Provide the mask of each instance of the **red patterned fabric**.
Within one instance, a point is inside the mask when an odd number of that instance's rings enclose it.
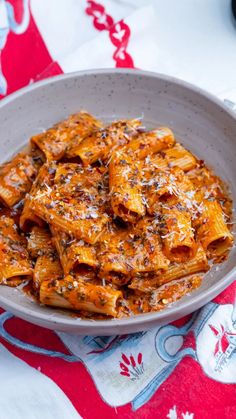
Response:
[[[145,332],[128,335],[105,337],[72,336],[68,334],[53,332],[33,325],[13,316],[9,313],[0,310],[0,417],[4,419],[61,418],[111,419],[116,418],[144,418],[195,419],[236,418],[236,331],[235,282],[228,289],[198,312],[174,323]],[[32,0],[31,9],[28,0],[0,0],[0,89],[2,97],[20,88],[43,78],[59,74],[67,70],[81,67],[77,58],[83,49],[83,43],[97,46],[102,50],[105,66],[136,67],[136,58],[133,53],[135,42],[140,43],[140,35],[131,17],[126,18],[127,10],[118,5],[114,10],[114,1],[81,1],[80,5],[73,4],[86,36],[81,44],[65,52],[60,44],[56,50],[53,36],[43,20],[39,2]],[[53,19],[44,0],[45,19]],[[58,0],[58,14],[63,2]]]
[[[116,23],[114,21],[112,17],[106,13],[106,9],[102,5],[91,0],[92,1],[88,1],[89,6],[87,7],[86,12],[89,15],[93,17],[93,24],[96,29],[100,31],[106,30],[109,31],[109,36],[112,43],[116,48],[113,57],[116,67],[129,67],[134,68],[133,59],[127,51],[130,35],[130,29],[128,25],[122,20]]]

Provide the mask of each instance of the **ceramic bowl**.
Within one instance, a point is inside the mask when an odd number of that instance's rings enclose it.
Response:
[[[198,88],[179,80],[158,74],[131,70],[105,70],[80,72],[64,75],[43,81],[27,87],[2,100],[0,104],[0,125],[1,129],[0,148],[0,162],[4,162],[25,145],[30,136],[43,130],[72,113],[84,109],[106,121],[123,118],[143,117],[144,124],[149,128],[159,125],[171,126],[178,140],[201,159],[205,160],[210,167],[228,183],[235,203],[236,200],[236,117],[226,106],[214,97]],[[162,311],[128,318],[102,321],[83,320],[72,316],[67,312],[60,311],[37,304],[19,290],[0,286],[0,305],[14,314],[33,323],[52,329],[80,334],[99,335],[125,334],[135,332],[171,322],[196,310],[216,296],[236,278],[236,251],[234,247],[228,259],[223,264],[213,268],[204,278],[202,285],[199,289]]]

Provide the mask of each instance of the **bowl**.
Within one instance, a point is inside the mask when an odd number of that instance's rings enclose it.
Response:
[[[30,136],[43,130],[72,113],[84,109],[105,121],[123,118],[143,117],[145,126],[149,128],[162,125],[172,128],[177,138],[188,148],[201,159],[205,160],[210,167],[228,183],[235,203],[236,201],[236,132],[236,115],[216,98],[196,87],[179,80],[159,74],[127,69],[105,69],[80,72],[64,75],[45,80],[25,88],[9,96],[0,102],[0,123],[1,129],[0,152],[0,162],[5,161],[25,145]],[[39,305],[20,290],[4,286],[0,286],[0,306],[25,320],[50,329],[80,334],[95,335],[107,335],[132,333],[169,323],[198,309],[216,296],[236,278],[236,249],[233,248],[227,260],[222,264],[215,267],[205,276],[201,287],[164,310],[159,312],[144,314],[128,318],[107,320],[90,320],[73,317],[71,313]]]

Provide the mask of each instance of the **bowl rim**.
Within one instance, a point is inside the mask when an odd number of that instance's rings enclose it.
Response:
[[[105,334],[107,329],[119,327],[121,329],[130,326],[144,326],[147,324],[162,322],[167,323],[192,312],[192,306],[194,306],[194,311],[198,309],[218,295],[222,291],[233,281],[233,277],[236,272],[236,266],[217,282],[211,286],[209,290],[206,290],[204,294],[194,295],[195,291],[191,294],[191,299],[185,299],[183,304],[176,307],[171,305],[165,309],[160,311],[136,315],[127,318],[102,320],[96,320],[76,318],[68,316],[57,318],[56,311],[51,314],[44,312],[34,312],[34,308],[26,307],[8,299],[0,294],[0,302],[3,308],[10,310],[19,316],[35,323],[42,321],[53,324],[55,326],[67,326],[74,329],[93,329],[95,332],[97,327],[103,328]],[[207,91],[197,86],[178,78],[160,73],[133,69],[119,68],[121,69],[108,68],[103,69],[96,69],[77,71],[59,75],[48,78],[22,88],[4,98],[0,102],[0,110],[13,101],[18,98],[42,87],[70,79],[86,76],[119,74],[145,77],[162,80],[190,90],[194,93],[209,100],[222,110],[232,117],[236,122],[236,113],[232,110],[221,100]]]
[[[217,105],[225,111],[232,117],[236,120],[236,112],[223,102],[224,101],[212,93],[192,83],[186,81],[182,79],[162,73],[158,72],[128,68],[98,68],[94,69],[89,69],[60,74],[55,76],[52,76],[42,80],[36,81],[28,85],[21,88],[16,91],[9,94],[5,97],[0,100],[0,109],[5,105],[13,101],[20,96],[21,96],[39,88],[47,85],[52,84],[65,80],[77,77],[84,76],[104,74],[127,74],[148,77],[157,78],[162,80],[166,82],[170,82],[182,87],[184,87],[204,97]]]

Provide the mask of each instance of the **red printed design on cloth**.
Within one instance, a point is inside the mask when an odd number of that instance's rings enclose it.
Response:
[[[142,353],[139,353],[136,360],[135,361],[135,356],[131,355],[128,357],[124,354],[122,354],[122,362],[120,362],[120,370],[121,368],[120,374],[130,378],[131,380],[135,380],[140,378],[144,371],[144,368],[142,360]]]
[[[15,1],[0,0],[0,12],[3,16],[0,20],[0,97],[10,93],[37,80],[62,73],[62,71],[58,63],[53,60],[48,51],[30,11],[29,1],[25,0],[13,0]]]
[[[94,18],[93,21],[94,26],[98,31],[109,30],[113,26],[114,22],[112,17],[106,13],[105,9],[102,5],[91,0],[88,1],[89,6],[86,9],[86,13]]]
[[[127,51],[127,49],[131,33],[128,25],[122,20],[114,24],[113,18],[107,14],[105,8],[100,4],[92,0],[88,0],[88,7],[86,8],[86,12],[88,15],[93,17],[93,23],[95,28],[100,31],[107,30],[109,33],[109,37],[112,43],[116,48],[116,49],[113,55],[113,58],[116,64],[116,67],[127,67],[134,68],[133,60],[131,56]]]
[[[181,419],[211,419],[215,417],[228,418],[224,409],[224,404],[228,402],[231,415],[236,412],[232,403],[236,395],[235,385],[225,386],[224,382],[220,382],[225,376],[225,368],[234,372],[234,352],[230,354],[219,371],[214,372],[214,364],[207,370],[214,358],[215,334],[212,334],[213,339],[206,342],[205,335],[211,326],[216,330],[218,321],[223,319],[230,327],[230,317],[220,314],[225,308],[231,317],[233,307],[232,303],[224,306],[210,303],[203,310],[200,315],[189,318],[179,327],[169,325],[146,332],[123,336],[121,340],[113,337],[85,337],[62,334],[56,335],[52,332],[30,324],[16,318],[7,317],[5,321],[0,328],[1,342],[13,353],[33,367],[38,369],[59,385],[83,417],[89,419],[95,417],[107,419],[119,417],[138,418],[153,416],[158,418]],[[111,404],[107,404],[107,397],[112,393],[111,400],[115,397],[114,391],[121,394],[123,401],[132,388],[142,388],[142,381],[147,383],[144,391],[138,392],[137,402],[133,399],[133,411],[129,402],[115,409]],[[152,371],[156,372],[156,382],[150,379]],[[183,345],[175,339],[183,335]],[[88,349],[97,348],[104,349],[97,353]],[[204,397],[206,385],[208,389],[208,396]],[[197,346],[193,345],[192,339],[196,340]],[[194,338],[188,339],[194,331]],[[119,375],[123,381],[119,383]],[[85,365],[91,376],[86,372]],[[223,396],[224,402],[220,403]],[[157,411],[160,416],[155,416]],[[89,401],[93,398],[93,404]]]
[[[211,330],[218,339],[217,343],[216,343],[214,351],[214,355],[217,356],[221,353],[226,353],[227,350],[230,345],[230,339],[235,337],[236,335],[236,333],[227,331],[221,323],[219,329],[210,324],[209,326]]]

